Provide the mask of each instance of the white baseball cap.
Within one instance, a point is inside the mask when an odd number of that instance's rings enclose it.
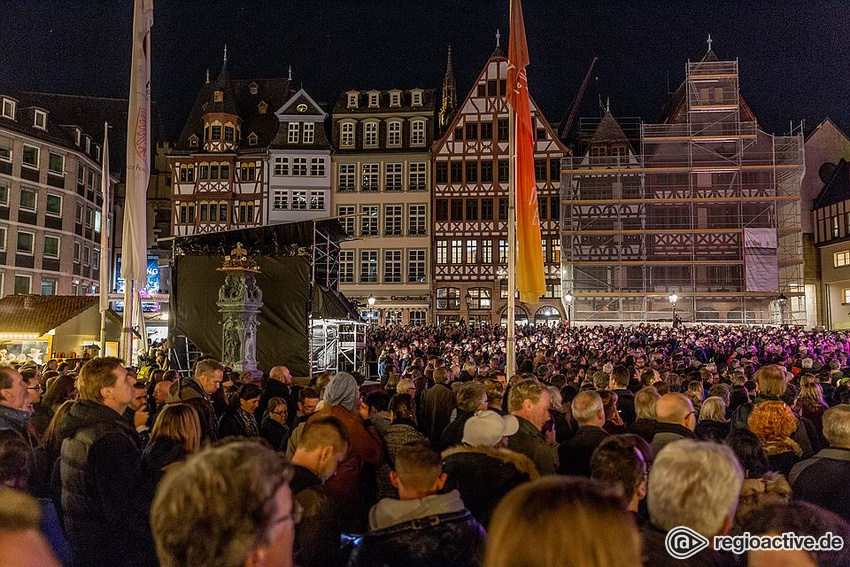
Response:
[[[477,412],[466,421],[462,441],[465,445],[476,446],[493,447],[499,443],[503,437],[513,435],[518,431],[519,423],[517,419],[511,415],[502,416],[491,410]]]

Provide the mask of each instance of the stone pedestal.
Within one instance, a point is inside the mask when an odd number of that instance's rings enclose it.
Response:
[[[225,264],[220,270],[226,273],[225,280],[219,291],[217,304],[222,317],[222,351],[221,362],[239,373],[247,372],[251,374],[254,380],[260,380],[262,373],[257,367],[256,352],[256,341],[259,311],[262,306],[262,292],[256,283],[255,274],[258,270],[239,243],[232,256],[226,257]]]

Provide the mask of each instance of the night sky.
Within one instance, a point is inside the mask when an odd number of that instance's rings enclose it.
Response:
[[[530,54],[529,81],[532,94],[552,122],[563,119],[594,55],[600,58],[579,115],[596,116],[599,96],[610,99],[613,114],[656,120],[668,90],[681,82],[687,59],[700,60],[706,50],[706,37],[710,32],[719,58],[740,60],[742,93],[767,132],[787,133],[790,121],[805,120],[808,131],[828,115],[843,129],[850,130],[850,105],[848,99],[850,11],[842,1],[622,1],[525,0],[524,7]],[[234,78],[285,77],[290,64],[295,78],[319,101],[332,102],[348,88],[439,87],[444,70],[446,47],[451,44],[461,100],[495,46],[495,29],[501,28],[504,46],[508,35],[508,0],[394,0],[155,0],[153,39],[153,95],[159,106],[166,135],[173,137],[180,130],[209,68],[214,77],[221,65],[223,44],[228,44],[228,65]],[[0,38],[0,91],[31,90],[123,98],[128,94],[132,0],[2,0],[3,23]]]

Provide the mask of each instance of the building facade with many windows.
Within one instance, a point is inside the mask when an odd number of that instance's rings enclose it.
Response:
[[[661,124],[642,124],[639,147],[632,148],[620,130],[618,138],[600,132],[600,139],[564,161],[561,222],[563,255],[562,288],[574,296],[573,318],[581,322],[671,321],[674,313],[682,320],[695,322],[801,324],[805,322],[800,192],[803,169],[802,135],[774,136],[763,131],[739,91],[738,61],[720,61],[710,47],[701,61],[687,63],[685,80],[667,103]],[[599,126],[613,133],[620,128],[609,113]]]
[[[328,114],[302,89],[297,92],[275,113],[280,123],[277,134],[269,147],[268,223],[295,222],[329,216],[330,204],[331,157],[330,144],[326,134],[325,124]]]
[[[435,324],[465,321],[471,324],[491,324],[506,320],[508,245],[507,234],[509,169],[510,165],[508,104],[505,99],[508,61],[498,47],[475,81],[471,90],[443,135],[433,148],[434,189],[433,194],[434,240],[432,257]],[[560,241],[558,228],[560,159],[568,152],[532,99],[531,110],[535,133],[534,157],[547,293],[534,304],[517,304],[517,323],[545,323],[564,320],[565,316],[560,301]]]
[[[225,59],[217,79],[204,84],[180,136],[168,158],[172,179],[172,236],[181,236],[265,225],[268,221],[268,150],[279,131],[280,121],[274,110],[282,108],[292,95],[290,79],[231,79]]]
[[[102,122],[100,132],[84,131],[81,125],[60,122],[45,104],[33,102],[39,97],[24,93],[13,95],[0,94],[0,294],[81,295],[98,292],[101,261],[100,237],[106,223],[102,217],[103,196],[101,190]]]
[[[340,257],[340,289],[348,297],[365,305],[369,296],[375,297],[375,306],[367,311],[367,318],[383,323],[426,324],[431,305],[429,259],[431,252],[430,218],[429,213],[431,177],[429,151],[434,139],[435,93],[433,89],[346,91],[334,106],[332,119],[333,161],[333,214],[338,217],[350,236],[357,239],[343,244]]]

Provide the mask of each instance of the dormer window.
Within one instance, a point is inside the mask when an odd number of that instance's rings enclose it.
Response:
[[[347,106],[349,108],[358,108],[358,93],[349,93],[348,95]]]
[[[91,139],[89,136],[85,136],[85,152],[90,155],[91,147]]]
[[[14,120],[15,118],[15,109],[16,105],[14,101],[10,99],[4,98],[2,104],[2,117]]]
[[[190,147],[197,147],[199,142],[199,141],[198,137],[194,134],[192,134],[189,138],[189,143]]]
[[[256,146],[258,142],[258,136],[253,132],[251,132],[248,137],[248,142],[249,146]]]
[[[255,95],[258,93],[258,85],[254,82],[252,82],[249,86],[249,90],[250,94]]]
[[[101,159],[101,146],[96,144],[95,147],[95,158],[98,163]]]
[[[258,113],[262,115],[267,113],[268,107],[267,103],[263,101],[261,101],[258,105]]]
[[[43,111],[36,109],[34,112],[34,127],[41,129],[46,130],[47,117],[47,113]]]
[[[371,108],[377,108],[379,105],[379,92],[368,92],[368,106]]]
[[[217,103],[219,102],[223,102],[224,96],[224,95],[223,91],[217,90],[213,92],[213,101]]]
[[[422,90],[415,90],[410,92],[412,98],[411,105],[415,107],[422,106]]]
[[[390,91],[390,107],[397,107],[401,106],[401,91]]]
[[[77,147],[79,147],[81,142],[81,137],[82,133],[80,129],[75,127],[74,131],[75,139],[75,143]]]

